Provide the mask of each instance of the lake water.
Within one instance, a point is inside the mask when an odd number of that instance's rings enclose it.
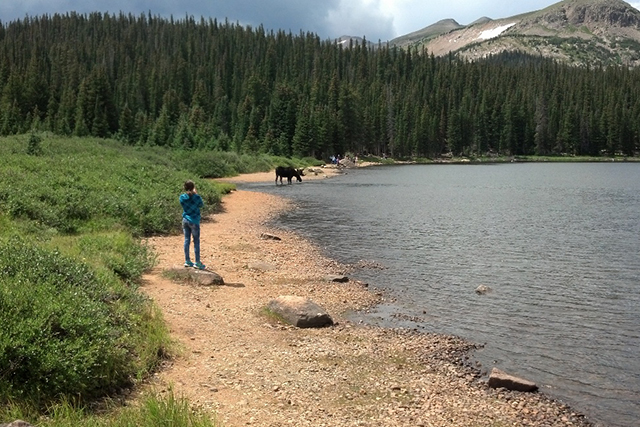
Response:
[[[361,168],[333,178],[277,187],[273,184],[243,184],[242,189],[268,192],[293,199],[300,208],[279,218],[276,225],[297,231],[318,243],[330,257],[352,265],[363,259],[384,265],[384,269],[360,268],[349,276],[386,290],[397,299],[392,304],[382,305],[364,320],[387,326],[412,328],[461,336],[484,346],[473,355],[488,372],[493,366],[536,382],[545,393],[566,402],[599,426],[640,426],[640,164],[626,163],[518,163],[489,165],[410,165]],[[493,288],[488,295],[477,295],[474,290],[482,284]]]

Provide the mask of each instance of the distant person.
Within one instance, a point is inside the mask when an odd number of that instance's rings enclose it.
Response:
[[[200,221],[201,217],[200,210],[204,205],[201,196],[197,194],[194,182],[188,179],[184,184],[185,193],[181,194],[179,198],[180,203],[183,209],[182,220],[182,225],[185,239],[184,240],[185,267],[193,267],[204,270],[206,266],[200,262]],[[193,242],[195,258],[195,265],[190,258],[190,242],[193,237]]]

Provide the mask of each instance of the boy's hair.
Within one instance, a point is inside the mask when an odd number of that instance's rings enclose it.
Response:
[[[194,182],[191,180],[186,180],[184,184],[184,190],[188,193],[193,193],[195,186]]]

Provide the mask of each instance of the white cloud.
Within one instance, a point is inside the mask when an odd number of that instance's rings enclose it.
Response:
[[[381,0],[341,0],[337,7],[329,10],[326,20],[326,26],[329,32],[337,36],[343,35],[358,36],[365,36],[369,41],[376,42],[379,40],[386,41],[394,37],[393,16],[387,11],[383,9]]]

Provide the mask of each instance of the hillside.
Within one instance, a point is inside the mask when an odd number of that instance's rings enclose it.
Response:
[[[631,72],[623,67],[609,67],[599,70],[562,66],[539,56],[506,52],[487,61],[448,60],[380,44],[375,50],[358,43],[323,42],[315,35],[266,32],[215,21],[168,21],[155,16],[106,15],[95,13],[88,15],[69,14],[28,18],[0,27],[0,135],[22,134],[33,130],[78,137],[116,138],[131,146],[157,146],[185,150],[218,151],[322,159],[338,154],[389,155],[396,158],[423,157],[433,159],[449,153],[473,157],[499,153],[508,156],[546,155],[588,156],[640,154],[640,69]],[[514,29],[552,32],[551,22],[569,9],[552,8],[513,20],[490,21],[487,17],[461,30],[454,21],[443,21],[428,31],[449,31],[447,38],[457,38],[467,54],[482,54],[482,37],[493,43],[511,40],[526,42],[524,36],[515,37]],[[607,19],[620,25],[634,20],[609,12]],[[427,31],[423,40],[411,43],[436,43],[442,36],[427,39]],[[597,10],[590,9],[579,22],[588,22]],[[197,164],[209,170],[205,157],[197,155]],[[586,42],[597,32],[582,30]]]
[[[391,40],[390,44],[396,46],[426,48],[437,57],[453,52],[463,58],[477,59],[500,53],[517,51],[555,59],[573,65],[580,66],[590,64],[640,66],[640,12],[622,0],[566,0],[554,4],[544,9],[506,18],[496,19],[482,18],[467,26],[441,25],[452,20],[441,21],[416,32]]]

